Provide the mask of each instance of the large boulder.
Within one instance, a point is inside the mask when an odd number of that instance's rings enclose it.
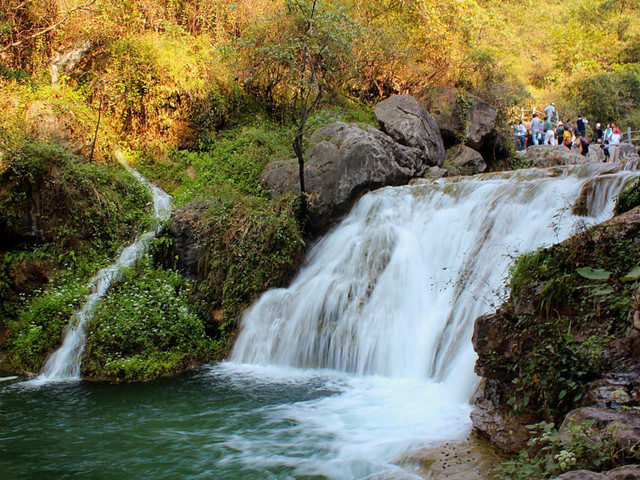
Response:
[[[418,148],[423,154],[422,161],[431,166],[441,166],[445,158],[445,151],[442,139],[436,121],[415,98],[409,95],[395,95],[375,105],[374,112],[382,130],[400,144],[409,147]]]
[[[562,165],[577,165],[586,163],[590,160],[581,154],[576,150],[572,150],[562,145],[541,145],[528,148],[525,156],[526,160],[530,162],[532,166],[541,168]]]
[[[309,195],[308,209],[311,231],[323,232],[338,218],[345,214],[357,198],[365,192],[385,186],[406,184],[412,177],[421,176],[427,167],[424,152],[416,148],[400,145],[384,133],[372,127],[337,122],[320,129],[310,137],[310,145],[305,154],[306,159],[304,169],[306,190]],[[262,186],[274,196],[287,192],[299,193],[298,161],[294,160],[270,163],[261,177]]]
[[[481,154],[478,152],[464,145],[457,145],[447,150],[446,156],[447,164],[451,165],[455,171],[456,174],[467,175],[471,175],[484,172],[486,170],[487,166]]]
[[[498,109],[476,96],[462,92],[455,88],[444,86],[439,86],[423,91],[416,97],[434,117],[446,145],[452,145],[458,143],[463,143],[472,148],[478,150],[494,137],[495,131],[495,125]]]

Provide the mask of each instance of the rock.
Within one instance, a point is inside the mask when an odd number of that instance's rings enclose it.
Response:
[[[510,299],[495,312],[477,318],[472,341],[478,356],[475,371],[484,378],[473,400],[475,407],[471,415],[474,429],[485,436],[497,447],[512,453],[524,448],[529,435],[526,425],[548,420],[537,404],[519,405],[522,413],[516,413],[508,402],[517,392],[513,378],[515,373],[522,365],[522,359],[531,353],[540,340],[536,335],[538,322],[542,326],[548,317],[549,305],[544,303],[544,277],[536,274],[512,291]],[[615,438],[615,452],[626,452],[626,461],[636,460],[635,453],[640,442],[640,330],[635,325],[636,311],[640,311],[640,291],[634,290],[629,323],[626,334],[613,340],[599,354],[597,371],[592,372],[591,383],[582,386],[585,396],[566,406],[573,409],[565,418],[561,431],[565,439],[571,439],[568,433],[570,421],[575,425],[589,421],[595,423],[594,440],[598,441]],[[562,262],[569,257],[579,262],[589,261],[595,248],[615,242],[637,242],[640,225],[640,206],[585,231],[549,249],[549,258]],[[555,316],[571,315],[568,304],[562,297],[551,305]],[[586,337],[593,331],[574,328],[572,332],[576,341]],[[614,170],[620,166],[610,165]]]
[[[620,144],[619,151],[620,159],[625,161],[632,160],[639,160],[639,151],[638,147],[627,143]]]
[[[64,53],[59,53],[52,59],[50,72],[51,76],[51,85],[57,85],[60,69],[66,73],[70,72],[82,59],[89,50],[91,46],[90,41],[86,41],[78,47],[72,50],[70,50]]]
[[[600,407],[618,408],[623,407],[636,407],[640,405],[640,378],[637,374],[627,373],[611,373],[602,378],[590,383],[587,387],[584,402],[587,405],[594,405]]]
[[[471,175],[484,172],[486,170],[487,166],[481,154],[478,152],[464,145],[457,145],[446,151],[446,162],[452,164],[458,174],[465,175]]]
[[[489,477],[492,470],[501,460],[495,449],[483,438],[472,434],[466,439],[435,446],[428,446],[407,454],[398,459],[394,463],[425,478],[432,480],[456,479],[473,480],[481,480]]]
[[[305,173],[305,186],[309,195],[308,208],[310,221],[309,226],[312,231],[319,233],[324,231],[336,220],[346,213],[357,199],[364,193],[384,186],[406,184],[412,177],[421,176],[427,165],[424,159],[424,152],[418,149],[401,145],[384,133],[369,126],[361,127],[357,125],[338,122],[319,129],[310,137],[310,147],[306,150]],[[297,160],[270,163],[261,177],[262,186],[273,195],[278,195],[286,192],[299,193],[298,165]]]
[[[604,477],[603,480],[636,480],[640,479],[640,466],[636,465],[627,465],[609,471],[604,473]]]
[[[579,470],[568,472],[559,476],[554,480],[603,480],[603,475],[601,474],[585,470]]]
[[[586,434],[586,440],[602,441],[606,443],[610,439],[619,451],[619,455],[632,458],[640,443],[640,413],[636,410],[628,410],[594,407],[583,407],[570,411],[566,416],[559,430],[560,436],[566,440],[567,444],[571,442],[569,433],[572,425],[593,424],[594,429]]]
[[[526,443],[530,437],[530,432],[525,426],[537,422],[538,418],[533,413],[525,413],[515,416],[511,407],[506,405],[506,401],[503,397],[504,387],[502,381],[494,379],[483,379],[480,384],[472,400],[474,408],[470,415],[475,431],[486,438],[497,448],[507,453],[515,454],[526,447]]]
[[[59,112],[52,103],[45,101],[38,101],[31,104],[27,109],[25,115],[25,123],[27,132],[39,140],[47,142],[53,142],[64,146],[75,154],[89,157],[93,140],[93,131],[95,124],[93,119],[86,121],[94,124],[90,125],[84,121],[79,120],[79,114],[70,109]],[[103,159],[104,155],[99,147],[102,143],[102,139],[99,134],[94,152],[94,159]]]
[[[425,176],[429,178],[440,178],[447,177],[449,173],[446,169],[435,166],[429,168]]]
[[[424,155],[422,161],[431,166],[441,166],[445,158],[445,152],[443,142],[436,121],[415,98],[409,95],[395,95],[377,104],[374,108],[374,112],[382,130],[397,142],[405,146],[419,149]]]
[[[9,279],[13,290],[19,293],[30,293],[40,288],[49,282],[51,272],[53,267],[51,262],[47,259],[36,259],[27,257],[18,263],[11,265],[8,272]]]
[[[597,473],[585,470],[581,470],[568,472],[557,477],[555,480],[636,480],[640,479],[640,466],[636,465],[627,465],[602,473]]]
[[[587,157],[590,162],[603,162],[605,158],[604,151],[600,146],[600,144],[590,144],[588,153]]]
[[[475,366],[475,373],[483,378],[510,381],[513,377],[513,373],[504,367],[506,362],[496,363],[493,358],[498,352],[502,358],[507,359],[518,355],[519,349],[519,345],[515,337],[504,334],[496,336],[495,332],[500,332],[507,333],[510,329],[511,319],[500,312],[491,314],[486,314],[479,317],[475,320],[474,330],[472,338],[472,342],[475,350],[478,356]]]
[[[589,161],[587,157],[581,155],[575,150],[570,150],[566,147],[562,145],[555,146],[551,145],[541,145],[528,147],[525,157],[533,166],[541,168],[562,165],[577,165],[586,163]]]
[[[203,220],[203,216],[208,208],[207,204],[201,201],[197,201],[185,205],[175,210],[173,214],[171,225],[167,234],[172,239],[172,246],[174,257],[177,257],[176,264],[177,269],[186,276],[192,279],[197,279],[198,275],[198,268],[199,260],[202,254],[203,244],[201,240],[202,233],[200,227]]]
[[[437,123],[446,146],[458,143],[464,143],[471,148],[479,150],[494,136],[495,125],[498,109],[476,96],[466,93],[462,93],[457,89],[445,86],[439,86],[424,91],[417,95],[417,98],[433,116]]]

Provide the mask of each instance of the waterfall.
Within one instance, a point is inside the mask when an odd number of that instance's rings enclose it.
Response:
[[[620,170],[619,166],[591,164],[582,166],[533,169],[430,181],[410,186],[380,189],[363,197],[346,219],[311,250],[304,267],[288,288],[267,291],[246,313],[230,360],[240,363],[331,369],[357,374],[410,379],[422,379],[448,384],[466,403],[477,380],[472,371],[475,358],[470,339],[475,318],[494,309],[506,296],[503,287],[509,266],[515,256],[565,239],[578,230],[611,217],[615,196],[636,173]],[[587,216],[574,215],[572,206],[580,198],[587,203]]]
[[[154,210],[153,217],[154,229],[139,236],[134,243],[124,248],[116,262],[100,270],[93,278],[90,283],[92,290],[82,307],[74,313],[67,328],[63,343],[47,360],[38,379],[40,381],[60,381],[80,379],[80,361],[86,342],[85,324],[92,318],[93,311],[96,305],[122,270],[134,264],[146,251],[151,241],[157,234],[164,220],[169,218],[171,203],[171,197],[158,187],[150,183],[137,171],[127,165],[122,154],[118,150],[115,155],[120,162],[139,182],[143,184],[152,195]]]

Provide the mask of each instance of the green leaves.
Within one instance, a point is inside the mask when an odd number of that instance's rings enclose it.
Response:
[[[588,279],[593,280],[606,280],[610,278],[611,272],[601,269],[595,269],[591,267],[583,267],[575,270],[581,276]]]
[[[625,276],[621,277],[620,281],[621,280],[626,282],[629,281],[634,281],[640,279],[640,266],[636,266],[628,272]]]

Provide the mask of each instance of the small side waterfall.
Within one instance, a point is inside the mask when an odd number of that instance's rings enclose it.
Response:
[[[620,170],[619,166],[589,164],[584,166],[526,170],[440,180],[412,186],[381,189],[363,197],[347,218],[311,251],[307,263],[289,288],[272,290],[264,294],[244,315],[240,334],[232,353],[231,361],[243,363],[331,369],[364,375],[431,380],[444,383],[460,393],[462,401],[467,401],[476,381],[473,371],[475,356],[470,342],[474,318],[494,308],[502,299],[500,291],[513,256],[565,239],[578,229],[611,217],[614,197],[636,173]],[[572,206],[580,196],[587,205],[588,217],[572,214]],[[588,183],[589,193],[581,191]]]
[[[171,205],[171,197],[160,188],[150,183],[137,171],[126,164],[124,157],[120,152],[116,152],[116,157],[133,176],[148,189],[153,198],[154,210],[154,229],[139,236],[134,243],[124,248],[116,262],[111,265],[100,270],[91,281],[92,291],[88,296],[83,306],[72,316],[62,344],[47,360],[38,379],[40,381],[60,381],[80,379],[80,360],[86,342],[85,323],[91,319],[94,308],[100,299],[107,291],[113,281],[117,280],[119,273],[123,269],[132,265],[146,252],[150,242],[157,234],[164,220],[169,217]]]

